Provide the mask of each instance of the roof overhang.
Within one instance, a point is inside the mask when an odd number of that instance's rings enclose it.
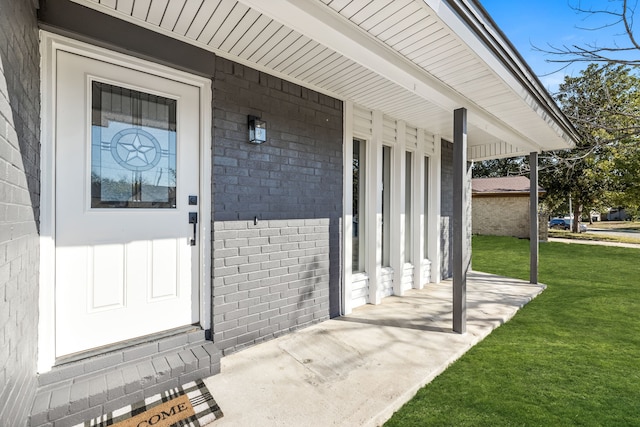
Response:
[[[519,55],[482,8],[475,0],[306,0],[160,0],[72,0],[77,3],[212,52],[218,55],[320,92],[383,113],[453,141],[453,110],[463,107],[468,110],[468,160],[477,160],[524,155],[533,152],[569,148],[578,140],[575,130]]]

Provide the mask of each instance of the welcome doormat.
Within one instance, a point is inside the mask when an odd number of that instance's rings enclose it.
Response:
[[[86,421],[73,427],[135,427],[142,426],[165,427],[175,426],[184,427],[198,427],[205,426],[222,417],[223,414],[208,389],[202,381],[198,380],[153,396],[135,404],[129,405],[91,420]]]

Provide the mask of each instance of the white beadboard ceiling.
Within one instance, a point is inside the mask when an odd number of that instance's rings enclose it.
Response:
[[[570,147],[575,141],[575,132],[519,56],[474,0],[124,0],[73,0],[83,5],[203,48],[225,57],[343,100],[348,100],[452,140],[453,109],[467,107],[469,158],[475,160],[526,154],[530,152]]]

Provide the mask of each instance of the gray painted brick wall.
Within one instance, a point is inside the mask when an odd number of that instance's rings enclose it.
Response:
[[[342,149],[342,102],[291,83],[218,57],[214,82],[213,229],[213,338],[222,350],[228,353],[289,331],[339,314],[340,264],[340,220],[342,213],[343,154]],[[247,115],[257,115],[267,122],[267,142],[261,145],[248,144]]]
[[[283,333],[329,318],[330,263],[328,250],[330,237],[329,219],[300,219],[296,220],[273,220],[259,221],[257,225],[252,221],[215,221],[214,276],[213,292],[214,304],[214,343],[226,353],[278,336]]]
[[[35,9],[31,1],[0,0],[0,426],[15,426],[26,425],[37,384],[36,373],[38,311],[39,242],[38,229],[40,187],[39,182],[39,137],[40,133],[39,60],[39,43]]]

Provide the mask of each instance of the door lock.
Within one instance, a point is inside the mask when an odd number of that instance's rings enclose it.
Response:
[[[195,246],[196,244],[196,236],[197,230],[198,216],[197,212],[189,212],[188,221],[189,219],[189,224],[193,224],[193,236],[190,240],[190,246]]]

